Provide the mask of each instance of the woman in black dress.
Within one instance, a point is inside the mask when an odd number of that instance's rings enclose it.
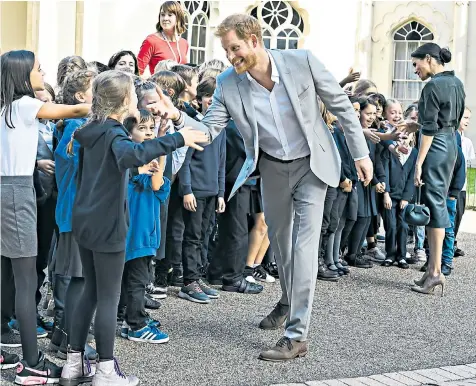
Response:
[[[457,155],[457,148],[455,133],[464,112],[465,91],[462,82],[454,75],[454,71],[445,71],[444,64],[451,62],[451,52],[445,48],[440,48],[436,43],[426,43],[411,54],[415,73],[424,81],[431,78],[423,89],[419,104],[419,122],[422,126],[419,142],[419,151],[415,171],[415,185],[422,187],[422,202],[430,208],[430,221],[427,227],[427,231],[430,253],[428,268],[421,280],[415,282],[416,286],[412,287],[414,291],[428,294],[433,293],[435,287],[441,286],[443,296],[445,279],[441,272],[441,261],[443,241],[445,236],[445,229],[451,225],[446,207],[446,199]]]

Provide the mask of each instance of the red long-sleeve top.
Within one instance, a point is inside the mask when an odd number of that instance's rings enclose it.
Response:
[[[153,74],[157,63],[163,60],[174,60],[179,61],[179,52],[177,46],[177,42],[169,42],[170,47],[165,40],[162,39],[154,33],[147,36],[147,37],[143,42],[137,57],[138,61],[139,73],[142,75],[147,65],[149,66],[150,74]],[[178,46],[181,54],[181,64],[187,64],[187,55],[189,47],[187,40],[180,38],[178,42]],[[175,58],[172,52],[170,46],[171,47],[176,56]]]

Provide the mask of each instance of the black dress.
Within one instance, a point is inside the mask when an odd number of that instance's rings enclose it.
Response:
[[[423,182],[421,200],[430,209],[430,221],[428,226],[432,228],[446,228],[450,226],[450,221],[446,205],[446,201],[457,155],[457,147],[455,134],[464,112],[464,106],[465,94],[462,82],[454,75],[454,71],[445,71],[434,76],[424,87],[419,102],[419,123],[422,124],[421,133],[427,136],[434,136],[433,141],[423,164],[421,178]]]

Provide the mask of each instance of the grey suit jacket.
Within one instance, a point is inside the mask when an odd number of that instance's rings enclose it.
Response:
[[[318,101],[319,97],[329,110],[336,116],[343,127],[350,152],[354,158],[362,158],[368,155],[369,151],[359,122],[348,97],[335,79],[319,60],[308,50],[290,50],[284,51],[270,50],[299,122],[311,148],[310,166],[313,173],[326,184],[335,187],[339,184],[341,165],[339,153],[332,136],[321,115]],[[232,67],[218,76],[216,89],[210,106],[204,118],[200,123],[186,116],[183,124],[210,133],[212,140],[225,128],[229,120],[233,119],[244,140],[247,157],[230,194],[230,198],[253,172],[256,168],[259,150],[257,118],[252,100],[250,84],[246,74],[238,75]]]

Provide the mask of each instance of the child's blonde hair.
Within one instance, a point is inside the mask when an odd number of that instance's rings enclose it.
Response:
[[[93,121],[104,123],[108,117],[114,114],[123,115],[128,111],[129,106],[125,103],[130,98],[133,86],[132,79],[130,75],[122,71],[110,70],[100,74],[93,80],[93,96],[91,112],[85,125]],[[67,149],[68,154],[72,155],[73,143],[75,135],[84,125],[74,132]]]
[[[155,74],[161,71],[169,71],[173,68],[172,67],[179,64],[177,62],[171,59],[166,59],[168,60],[163,60],[157,63],[157,64],[154,70],[154,74]]]

